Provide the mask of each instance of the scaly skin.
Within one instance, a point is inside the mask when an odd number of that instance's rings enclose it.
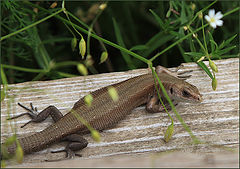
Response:
[[[71,111],[64,116],[55,123],[45,129],[30,136],[21,138],[18,139],[21,146],[25,154],[33,152],[38,151],[45,148],[53,143],[61,140],[65,137],[74,133],[85,133],[89,131],[86,126],[81,123],[72,112],[79,114],[82,118],[86,120],[91,126],[97,130],[103,130],[108,128],[116,124],[132,111],[135,108],[139,106],[148,102],[150,97],[155,95],[155,89],[153,76],[150,72],[149,74],[142,75],[132,78],[116,84],[112,85],[117,91],[120,99],[116,102],[114,102],[108,93],[108,86],[95,91],[91,93],[93,97],[93,101],[90,108],[86,106],[83,98],[76,102],[73,107]],[[197,88],[181,79],[177,78],[162,70],[166,70],[162,66],[160,71],[157,66],[156,72],[157,71],[159,77],[170,97],[176,100],[181,101],[191,101],[200,102],[202,99],[200,94]],[[16,145],[15,144],[7,148],[9,153],[14,153],[16,149]]]

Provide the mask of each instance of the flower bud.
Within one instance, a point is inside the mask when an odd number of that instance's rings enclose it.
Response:
[[[198,15],[198,18],[201,19],[203,18],[203,13],[201,11]]]
[[[215,91],[217,87],[217,81],[215,77],[212,79],[212,89]]]
[[[12,145],[16,140],[16,136],[14,133],[14,135],[7,138],[4,144],[7,146]]]
[[[6,165],[5,160],[1,160],[1,168],[6,168]]]
[[[97,130],[93,130],[92,129],[91,134],[93,138],[96,142],[100,142],[101,141],[101,137],[98,131]]]
[[[51,4],[50,8],[55,8],[57,6],[57,2],[55,2]]]
[[[108,4],[104,3],[100,5],[99,8],[100,10],[104,10],[107,6],[107,5]]]
[[[174,132],[174,128],[173,123],[170,125],[169,125],[164,135],[164,138],[165,142],[169,142],[169,141],[171,138]]]
[[[118,93],[116,89],[114,87],[110,86],[109,88],[108,86],[108,92],[114,102],[118,101],[119,98]]]
[[[78,38],[74,37],[71,42],[72,51],[74,51],[77,45],[77,39]]]
[[[108,57],[108,53],[109,52],[106,51],[102,52],[100,60],[100,63],[98,64],[100,64],[106,61]]]
[[[92,95],[90,94],[86,95],[84,98],[84,102],[88,105],[86,106],[91,107],[93,99]]]
[[[196,62],[199,62],[205,59],[205,56],[203,56]]]
[[[194,11],[196,8],[196,4],[194,3],[191,4],[191,9]]]
[[[17,143],[17,146],[15,154],[16,159],[18,163],[22,163],[24,155],[23,150],[19,143]]]
[[[4,100],[6,95],[5,90],[1,90],[1,102]]]
[[[80,42],[79,43],[79,53],[81,54],[82,58],[83,60],[86,52],[86,44],[84,38],[81,38]]]
[[[216,65],[213,61],[209,59],[209,65],[214,72],[218,72],[218,69]]]
[[[85,61],[85,65],[88,67],[93,65],[94,63],[94,62],[91,55],[89,54],[88,54]]]
[[[88,75],[88,71],[86,67],[82,64],[78,64],[77,67],[78,71],[83,75],[85,76]]]
[[[193,36],[195,38],[197,38],[197,34],[193,33],[192,37]]]

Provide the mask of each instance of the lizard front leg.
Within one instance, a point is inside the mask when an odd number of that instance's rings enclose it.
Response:
[[[146,110],[150,113],[164,112],[165,111],[164,107],[160,102],[157,94],[154,94],[148,101],[146,105]],[[164,104],[166,109],[169,111],[171,110],[171,107],[169,103],[164,99],[162,99],[162,100]],[[175,103],[175,107],[177,104],[178,103]],[[174,100],[172,100],[173,102],[174,104]]]
[[[27,112],[10,118],[8,120],[14,119],[20,117],[24,115],[27,115],[32,119],[20,127],[22,128],[24,127],[28,124],[32,122],[39,123],[43,121],[49,116],[51,116],[54,122],[56,122],[60,120],[63,116],[63,114],[54,106],[50,106],[46,108],[39,113],[38,112],[36,107],[34,108],[31,102],[30,105],[31,108],[28,108],[19,103],[18,104],[18,105],[26,110],[27,110]],[[81,135],[77,134],[72,134],[63,138],[62,141],[67,141],[69,142],[65,148],[64,150],[56,151],[51,153],[62,152],[66,152],[66,157],[68,158],[72,158],[76,155],[78,156],[82,156],[73,152],[79,150],[80,150],[86,147],[87,147],[88,143],[86,139],[84,139]]]

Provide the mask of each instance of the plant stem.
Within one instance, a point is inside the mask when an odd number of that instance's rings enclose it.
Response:
[[[44,73],[48,71],[42,69],[38,69],[26,68],[17,66],[9,65],[2,64],[0,65],[4,68],[13,69],[15,70],[28,72],[35,73]]]
[[[128,49],[122,47],[110,41],[100,37],[95,34],[91,34],[92,37],[105,43],[109,45],[122,51],[127,53],[132,56],[146,63],[147,64],[148,64],[149,60],[133,52],[128,50]],[[58,15],[53,15],[57,18],[66,23],[70,25],[75,25],[73,26],[82,32],[86,34],[88,34],[88,31],[81,27],[71,22],[70,22],[66,19]],[[46,12],[50,13],[52,13],[47,10],[37,5],[30,3],[32,2],[24,1],[24,3],[30,5]]]
[[[58,11],[40,20],[35,22],[34,23],[23,28],[7,35],[0,38],[0,42],[1,41],[17,34],[30,28],[48,19],[58,14],[64,10],[62,9]]]
[[[207,24],[205,24],[205,25],[197,29],[191,33],[190,33],[184,37],[180,39],[173,43],[169,46],[160,52],[155,55],[155,56],[150,59],[150,61],[151,61],[155,60],[158,56],[164,53],[170,49],[175,46],[179,43],[188,38],[188,37],[193,35],[193,33],[195,33],[207,26],[209,25]]]

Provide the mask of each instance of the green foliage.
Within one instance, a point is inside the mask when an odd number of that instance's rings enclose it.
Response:
[[[94,73],[98,72],[115,71],[131,69],[142,67],[144,63],[130,56],[136,54],[146,58],[156,56],[152,61],[156,60],[154,63],[166,66],[175,66],[184,61],[187,62],[196,61],[207,54],[199,47],[198,42],[194,37],[190,36],[183,40],[191,32],[183,27],[189,25],[193,31],[201,27],[201,20],[199,16],[201,10],[202,16],[206,15],[209,8],[215,8],[225,14],[240,4],[236,2],[214,2],[202,1],[198,2],[182,1],[136,2],[108,2],[103,10],[99,8],[101,3],[95,2],[80,1],[72,2],[65,1],[65,13],[60,13],[62,18],[66,18],[71,24],[57,17],[51,17],[29,28],[28,26],[57,12],[61,12],[62,5],[59,0],[55,8],[50,8],[52,1],[31,2],[23,1],[25,2],[5,0],[1,3],[2,11],[1,31],[2,38],[21,29],[27,28],[1,41],[2,47],[2,62],[5,66],[5,73],[9,83],[15,83],[33,80],[46,80],[78,75],[78,71],[75,63],[70,66],[57,67],[58,63],[62,62],[75,61],[84,64],[88,61],[82,60],[77,51],[71,51],[71,45],[73,49],[77,39],[82,39],[74,24],[81,26],[90,30],[88,34],[87,42],[87,55],[92,55],[91,66],[86,65],[90,72]],[[224,25],[214,30],[208,26],[206,30],[206,37],[202,36],[199,30],[196,35],[201,43],[204,37],[211,59],[217,59],[233,57],[238,57],[239,46],[236,37],[239,29],[238,18],[238,13],[236,12],[229,17],[224,18]],[[104,41],[98,39],[98,41],[94,40],[90,43],[91,34],[99,34],[110,42],[114,42],[125,49],[129,49],[134,53],[130,54],[124,50],[117,51],[110,47],[104,45]],[[97,64],[103,51],[108,51],[108,56],[107,64]],[[38,72],[26,71],[29,69],[35,69],[42,70]],[[24,69],[15,69],[13,66],[20,67]],[[71,40],[76,38],[74,44]],[[50,63],[56,63],[52,67]],[[155,54],[161,51],[157,56]]]
[[[113,17],[113,22],[115,34],[118,44],[123,47],[126,48],[126,47],[122,38],[122,36],[118,25],[114,18]],[[130,69],[135,69],[135,67],[131,58],[127,53],[121,51],[121,53],[125,61]]]

